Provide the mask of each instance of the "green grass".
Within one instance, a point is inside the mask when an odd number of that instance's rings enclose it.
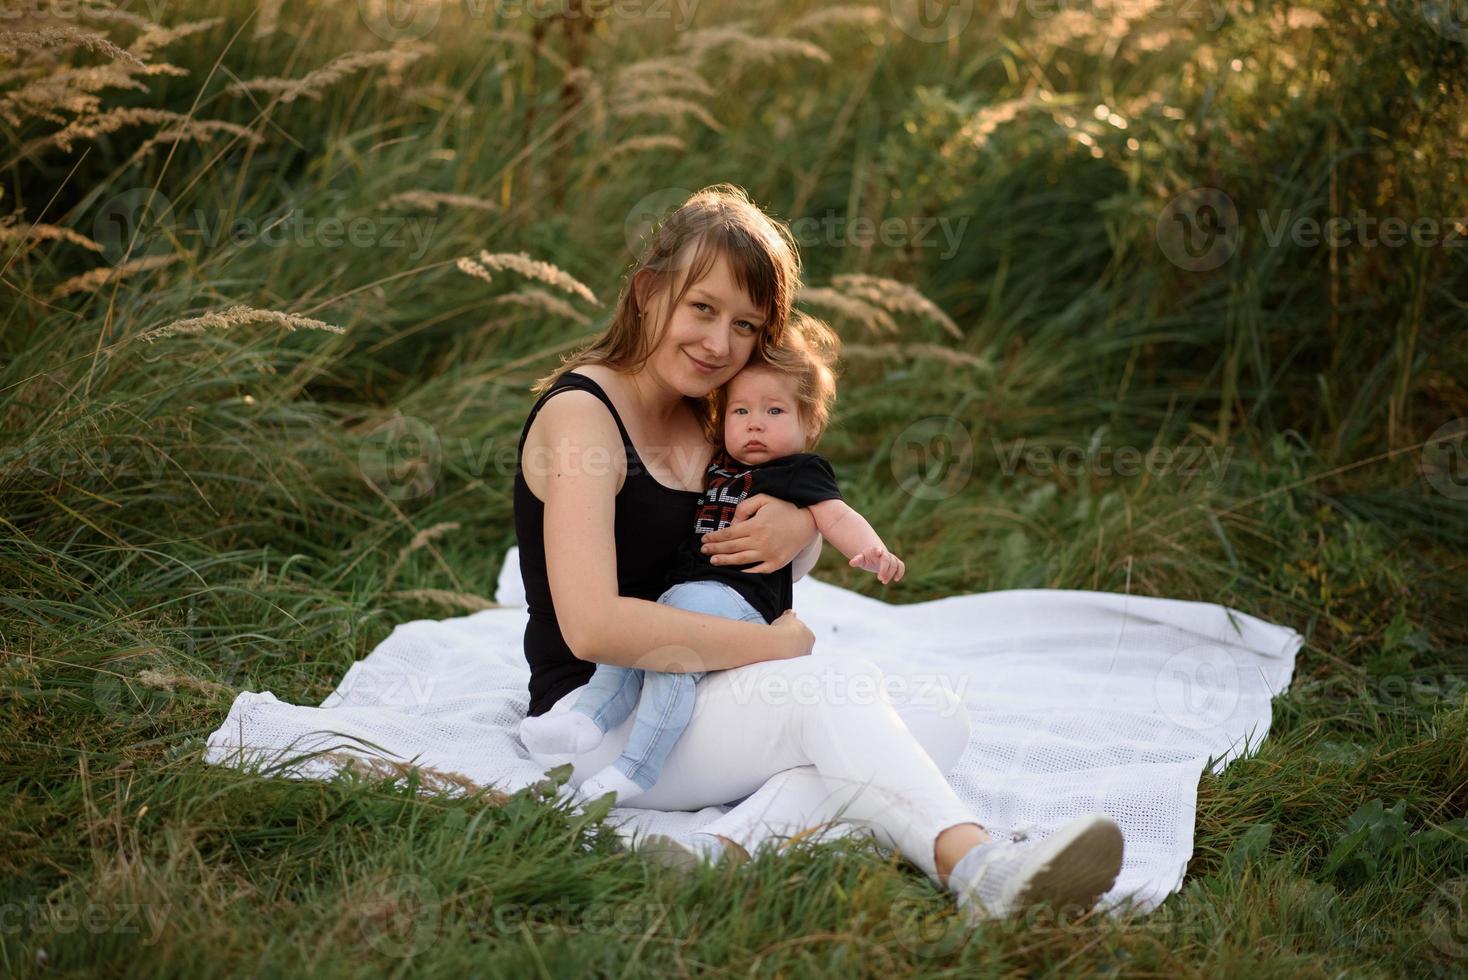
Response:
[[[28,151],[57,121],[4,117],[0,210],[98,239],[103,255],[66,241],[0,241],[0,972],[10,975],[126,975],[1107,974],[1215,977],[1460,976],[1468,965],[1468,581],[1468,490],[1431,463],[1435,430],[1468,414],[1465,250],[1425,246],[1270,244],[1264,230],[1289,216],[1465,217],[1465,46],[1412,4],[1314,1],[1329,28],[1280,28],[1285,5],[1230,6],[1217,29],[1174,3],[1117,35],[1096,27],[1062,42],[1057,18],[986,1],[956,40],[923,44],[878,17],[799,33],[832,53],[830,64],[788,55],[738,73],[720,48],[700,64],[714,94],[691,95],[723,128],[598,112],[594,89],[564,89],[561,65],[585,68],[615,106],[615,68],[671,49],[690,32],[663,20],[548,20],[540,42],[493,40],[491,29],[531,32],[532,19],[495,22],[493,5],[447,6],[412,65],[350,71],[309,100],[226,92],[234,80],[303,74],[348,51],[384,48],[353,2],[284,3],[277,31],[254,4],[206,0],[162,19],[224,18],[153,56],[188,71],[100,92],[102,106],[154,107],[249,127],[261,139],[166,142],[130,163],[157,123]],[[1300,630],[1307,643],[1259,753],[1200,783],[1194,857],[1182,890],[1149,916],[1065,921],[1040,913],[969,934],[918,871],[862,841],[800,846],[685,878],[622,852],[600,818],[572,816],[535,791],[457,799],[387,779],[292,782],[201,764],[201,744],[241,689],[314,704],[400,621],[462,613],[444,594],[491,596],[511,529],[513,450],[537,379],[609,313],[577,302],[590,327],[499,299],[522,283],[473,280],[453,263],[484,248],[554,261],[611,303],[629,266],[628,221],[648,194],[734,181],[780,218],[964,221],[959,248],[818,234],[802,248],[809,283],[856,271],[911,281],[959,322],[964,340],[908,316],[894,338],[835,321],[848,344],[941,344],[969,356],[965,365],[902,353],[849,357],[826,452],[851,499],[909,565],[893,602],[1007,588],[1082,588],[1218,602]],[[1193,187],[1220,187],[1238,207],[1244,236],[1217,269],[1191,271],[1170,260],[1156,223],[1168,202]],[[237,303],[325,320],[345,334],[250,325],[145,343],[140,333]],[[779,35],[814,4],[698,7],[694,28],[746,17],[753,35]],[[1218,467],[1163,466],[1130,476],[1109,465],[1121,447],[1214,453]],[[923,465],[905,447],[940,424],[952,436],[933,495],[902,491]],[[176,259],[87,292],[54,293],[68,278],[139,255]],[[475,195],[495,208],[377,209],[408,189]],[[263,230],[293,214],[318,230],[278,245],[213,229]],[[978,141],[953,136],[1015,97],[1033,104]],[[881,588],[827,551],[816,576],[873,595]],[[687,151],[608,152],[630,135],[675,133]],[[324,219],[365,220],[369,242],[330,244],[318,231]],[[390,217],[414,218],[427,237],[393,245]],[[1096,465],[1055,471],[1044,459],[1091,449]],[[460,528],[412,549],[414,535],[447,521]],[[82,21],[125,46],[134,27]],[[59,64],[97,64],[102,55],[62,50]],[[169,690],[141,678],[147,670],[186,679]]]

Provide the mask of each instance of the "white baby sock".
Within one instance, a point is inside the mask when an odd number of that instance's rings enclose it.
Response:
[[[585,780],[578,789],[577,794],[578,798],[588,803],[610,792],[616,793],[615,805],[622,805],[643,792],[642,788],[623,774],[613,765],[609,765]]]
[[[570,710],[557,713],[526,717],[521,724],[520,733],[523,742],[532,753],[545,754],[578,754],[595,748],[605,735],[589,716],[578,711]]]

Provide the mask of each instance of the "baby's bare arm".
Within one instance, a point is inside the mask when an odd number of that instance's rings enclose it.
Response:
[[[810,505],[810,510],[823,537],[850,559],[873,547],[885,547],[881,539],[866,519],[843,500],[833,499]]]
[[[850,559],[849,565],[874,573],[884,585],[901,580],[905,573],[905,563],[897,556],[889,551],[866,519],[843,501],[831,499],[811,506],[820,532]]]

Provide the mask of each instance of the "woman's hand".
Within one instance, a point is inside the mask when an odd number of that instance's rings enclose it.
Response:
[[[814,634],[796,615],[793,610],[787,610],[769,625],[777,632],[776,648],[780,653],[779,659],[790,659],[811,654],[815,639]]]
[[[712,563],[737,565],[758,562],[756,566],[740,570],[747,573],[767,573],[776,571],[788,564],[808,545],[816,529],[815,518],[808,510],[767,494],[757,494],[740,502],[736,508],[733,520],[727,528],[703,535],[703,553],[711,556]]]

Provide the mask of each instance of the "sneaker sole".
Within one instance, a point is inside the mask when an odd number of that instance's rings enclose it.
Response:
[[[663,834],[650,834],[643,838],[639,844],[634,848],[635,852],[658,864],[682,871],[691,871],[704,863],[702,857],[695,851],[677,839]],[[744,863],[748,856],[743,849],[735,845],[726,845],[723,856],[737,865]]]
[[[1035,904],[1044,904],[1063,909],[1078,907],[1088,911],[1114,883],[1120,871],[1124,847],[1123,835],[1115,821],[1103,814],[1074,821],[1050,837],[1037,844],[1035,854],[1019,878],[1019,887],[1000,901],[1003,906],[998,913],[1006,915]],[[972,910],[980,918],[986,914],[975,899]]]

